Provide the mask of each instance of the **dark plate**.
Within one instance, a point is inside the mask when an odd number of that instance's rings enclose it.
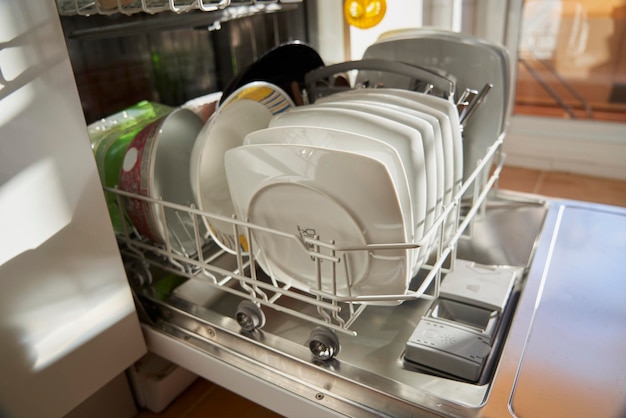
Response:
[[[308,72],[325,65],[317,52],[309,46],[299,41],[295,41],[277,46],[268,52],[237,75],[224,90],[220,103],[224,102],[230,95],[240,87],[254,81],[265,81],[277,85],[287,93],[297,105],[303,104],[299,93],[304,87],[304,75]],[[297,88],[294,92],[294,82],[297,82]]]

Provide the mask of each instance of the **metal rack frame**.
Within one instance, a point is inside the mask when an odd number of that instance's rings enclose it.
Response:
[[[504,137],[503,133],[487,150],[484,156],[448,205],[421,239],[413,243],[373,244],[350,246],[342,246],[312,238],[297,236],[250,223],[213,214],[190,207],[134,194],[113,188],[105,188],[105,193],[114,194],[121,212],[126,199],[137,199],[159,207],[160,220],[165,227],[166,239],[164,244],[156,244],[143,237],[132,227],[123,223],[123,231],[118,237],[122,254],[128,259],[136,260],[146,265],[153,265],[166,272],[189,278],[200,278],[211,286],[236,295],[259,307],[253,328],[262,326],[264,319],[261,307],[265,307],[297,317],[316,325],[341,333],[356,336],[356,332],[349,328],[370,303],[426,299],[431,300],[437,298],[442,275],[454,269],[458,240],[471,238],[474,218],[484,210],[484,204],[490,191],[496,183],[504,163],[504,155],[501,148]],[[349,252],[391,249],[414,249],[432,244],[435,256],[421,267],[425,277],[417,289],[398,295],[345,296],[321,290],[322,277],[321,260],[333,263],[331,282],[337,288],[336,266],[344,262],[341,255]],[[289,284],[279,283],[272,278],[268,281],[257,276],[253,235],[254,231],[272,234],[291,240],[315,261],[315,270],[320,288],[305,292],[291,288]],[[248,253],[244,254],[238,245],[236,254],[228,255],[236,258],[236,268],[231,271],[215,265],[214,261],[225,253],[222,249],[205,254],[206,247],[199,226],[203,218],[231,223],[235,236],[245,235],[250,246]],[[191,218],[196,245],[196,255],[183,254],[173,249],[168,234],[164,208],[169,208]],[[288,308],[289,304],[279,304],[278,300],[290,298],[316,307],[317,317]],[[471,188],[473,193],[469,201],[463,198]],[[448,228],[452,228],[452,232],[444,233]],[[465,208],[461,217],[461,205]],[[496,167],[491,171],[493,162]],[[244,324],[237,318],[244,329]]]
[[[240,8],[251,9],[256,12],[272,11],[280,7],[280,3],[299,3],[303,0],[57,0],[57,8],[60,15],[65,16],[79,15],[83,16],[120,14],[131,15],[138,13],[156,14],[166,12],[172,12],[178,14],[185,13],[196,10],[208,12],[231,10],[236,14],[241,12]]]

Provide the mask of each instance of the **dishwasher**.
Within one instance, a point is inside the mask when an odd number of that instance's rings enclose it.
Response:
[[[121,334],[103,343],[102,338],[113,327],[110,321],[98,328],[73,321],[68,327],[88,337],[67,338],[71,353],[100,346],[82,361],[106,377],[86,383],[67,403],[41,395],[56,381],[47,374],[73,369],[58,348],[45,358],[38,350],[53,338],[29,346],[36,358],[29,372],[2,362],[3,376],[16,376],[15,390],[6,379],[0,387],[0,415],[25,416],[44,407],[52,416],[60,416],[147,350],[285,416],[440,416],[471,417],[536,416],[619,417],[626,415],[626,312],[623,302],[625,286],[626,213],[625,209],[500,190],[497,182],[506,158],[502,149],[512,100],[494,110],[488,103],[495,86],[482,82],[456,95],[465,144],[462,179],[420,238],[409,242],[339,242],[323,238],[311,227],[290,232],[155,197],[106,184],[93,197],[104,242],[115,243],[112,258],[125,290],[112,311],[126,323]],[[38,56],[47,57],[46,41],[63,33],[78,88],[72,110],[86,116],[90,138],[133,113],[112,111],[146,99],[146,91],[159,92],[150,99],[173,107],[208,92],[240,93],[246,81],[241,62],[287,44],[310,48],[298,41],[307,38],[307,1],[243,1],[60,0],[28,6],[5,5],[4,17],[12,15],[17,23],[38,16],[42,9],[52,15],[34,25],[31,33],[6,39],[1,53],[39,38]],[[442,97],[452,100],[455,88],[439,83],[442,71],[389,61],[389,48],[372,46],[362,60],[326,65],[316,55],[308,68],[310,55],[291,57],[288,64],[298,68],[299,85],[284,85],[297,107],[322,102],[357,83],[365,90],[394,86],[395,79],[377,79],[385,71],[415,75],[410,88],[446,93]],[[355,284],[362,254],[387,259],[385,253],[420,253],[423,261],[400,292],[383,290],[363,291]],[[255,247],[278,242],[278,251],[301,251],[311,285],[306,288],[266,273],[269,257]],[[153,211],[165,227],[161,244],[127,221],[123,209],[133,206]],[[25,86],[4,62],[0,98],[14,107]],[[11,264],[32,250],[3,255],[2,283],[10,289]],[[207,237],[217,223],[235,238],[228,249]],[[174,219],[185,219],[187,245],[166,226]],[[478,124],[496,113],[495,133],[481,133]],[[61,210],[43,200],[35,202],[51,217]],[[9,358],[21,345],[8,338],[2,324]],[[100,185],[95,164],[89,160],[89,182]],[[34,102],[55,114],[53,97]],[[86,280],[76,291],[84,301],[92,285]],[[67,81],[51,71],[51,86],[66,86]],[[59,161],[74,165],[73,152],[67,148]],[[10,155],[18,155],[9,143],[2,153],[8,168]],[[33,387],[33,406],[19,389]],[[108,264],[93,263],[86,271],[108,270]],[[357,70],[356,82],[335,77]],[[7,137],[18,130],[7,115]],[[69,256],[62,269],[83,263]],[[89,322],[106,312],[82,313]],[[507,67],[503,83],[510,89],[512,77]],[[57,68],[58,61],[48,59],[43,67]],[[20,122],[19,132],[37,130]],[[122,59],[106,56],[111,46]],[[83,120],[82,140],[89,144]],[[145,61],[149,63],[153,75],[146,75]],[[99,241],[98,235],[87,234],[87,240]],[[158,113],[160,104],[147,106]],[[131,57],[142,54],[144,63]],[[475,137],[487,142],[468,142]]]

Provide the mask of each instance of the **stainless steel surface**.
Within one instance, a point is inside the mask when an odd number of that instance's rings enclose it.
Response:
[[[319,402],[321,410],[330,407],[336,411],[353,416],[365,413],[411,416],[422,412],[438,415],[477,416],[493,387],[491,383],[478,385],[413,371],[403,367],[402,358],[405,343],[431,304],[428,300],[408,301],[397,307],[368,306],[350,327],[357,335],[340,335],[341,350],[335,359],[324,362],[316,361],[307,346],[312,325],[309,321],[271,309],[264,309],[267,321],[263,328],[250,333],[242,333],[234,317],[238,305],[242,298],[227,292],[220,298],[215,298],[208,306],[198,306],[177,298],[164,301],[154,297],[145,288],[142,297],[156,313],[157,322],[152,329],[170,336],[179,341],[188,351],[202,353],[248,371],[250,375],[262,378],[270,385],[277,385],[312,400],[316,392],[324,393],[324,402]],[[529,265],[536,237],[541,228],[547,208],[540,202],[519,204],[514,200],[492,197],[485,215],[477,220],[473,233],[483,238],[476,242],[483,248],[474,248],[469,239],[459,251],[459,257],[464,258],[473,254],[481,254],[487,263],[516,261],[522,267]],[[528,233],[513,240],[501,241],[510,224],[523,223]],[[291,308],[306,314],[315,315],[315,307],[296,300],[282,299],[278,303],[288,302]],[[168,358],[184,366],[185,350]],[[206,284],[207,291],[213,286]]]
[[[622,298],[626,291],[624,254],[626,247],[626,209],[569,201],[553,201],[534,258],[503,352],[488,403],[481,414],[486,417],[503,417],[513,413],[517,416],[622,417],[626,411],[626,360],[623,354],[626,350],[626,315]]]
[[[523,358],[518,370],[512,400],[512,410],[517,417],[556,416],[569,417],[626,417],[626,306],[624,302],[626,270],[626,213],[608,208],[586,208],[572,203],[560,208],[558,229],[553,237],[547,262],[541,272],[543,283],[526,340]]]
[[[175,338],[159,329],[144,325],[143,330],[144,337],[151,351],[165,358],[171,359],[183,367],[217,384],[270,409],[286,417],[343,417],[347,415],[332,409],[336,399],[327,395],[329,390],[311,386],[304,386],[295,374],[281,376],[280,384],[274,383],[268,379],[275,372],[256,362],[251,362],[227,350],[223,351],[214,345],[207,350],[188,338],[185,342],[185,334],[178,333]],[[360,408],[354,408],[352,416],[366,416]]]

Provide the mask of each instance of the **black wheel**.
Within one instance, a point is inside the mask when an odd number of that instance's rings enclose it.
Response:
[[[246,300],[239,303],[236,313],[236,319],[243,330],[249,332],[259,328],[262,328],[265,324],[266,319],[264,313],[258,305],[251,301]]]
[[[315,358],[322,361],[329,360],[336,356],[340,350],[340,345],[339,340],[335,332],[328,328],[322,327],[316,327],[311,333],[308,342],[308,347]]]
[[[125,263],[124,265],[129,283],[134,286],[141,286],[148,285],[152,284],[153,279],[150,271],[149,264],[142,260],[132,260]]]

